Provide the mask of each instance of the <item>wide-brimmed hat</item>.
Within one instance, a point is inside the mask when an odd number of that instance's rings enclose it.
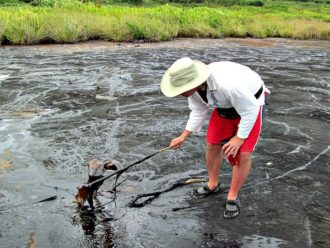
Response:
[[[187,57],[184,57],[174,62],[170,67],[164,74],[162,78],[160,87],[163,94],[168,97],[173,97],[179,95],[196,87],[200,85],[207,80],[210,75],[210,71],[206,64],[196,60],[193,60]]]

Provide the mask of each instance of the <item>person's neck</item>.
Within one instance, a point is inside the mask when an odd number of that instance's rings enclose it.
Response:
[[[198,90],[202,91],[206,91],[207,89],[207,83],[205,82],[199,86]]]

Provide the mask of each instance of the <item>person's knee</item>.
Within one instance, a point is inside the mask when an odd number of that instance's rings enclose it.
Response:
[[[251,163],[252,153],[250,152],[240,152],[240,165],[250,165]]]
[[[210,154],[219,154],[221,151],[221,146],[219,145],[209,144],[208,142],[207,147],[207,153]]]

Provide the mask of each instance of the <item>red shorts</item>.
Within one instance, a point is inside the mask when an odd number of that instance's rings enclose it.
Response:
[[[220,144],[224,140],[230,140],[234,136],[235,136],[238,130],[238,126],[240,122],[240,119],[227,119],[220,116],[219,115],[216,109],[214,109],[210,119],[206,137],[207,143],[212,144]],[[262,114],[262,108],[261,106],[258,116],[254,125],[248,137],[245,139],[243,144],[240,149],[241,152],[250,152],[254,151],[254,149],[258,140],[261,129],[262,123],[261,112]]]

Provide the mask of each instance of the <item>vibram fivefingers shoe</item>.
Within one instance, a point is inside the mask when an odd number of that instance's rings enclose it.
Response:
[[[239,202],[236,200],[227,200],[225,207],[224,214],[224,218],[228,219],[232,219],[236,217],[240,214],[240,209]]]

